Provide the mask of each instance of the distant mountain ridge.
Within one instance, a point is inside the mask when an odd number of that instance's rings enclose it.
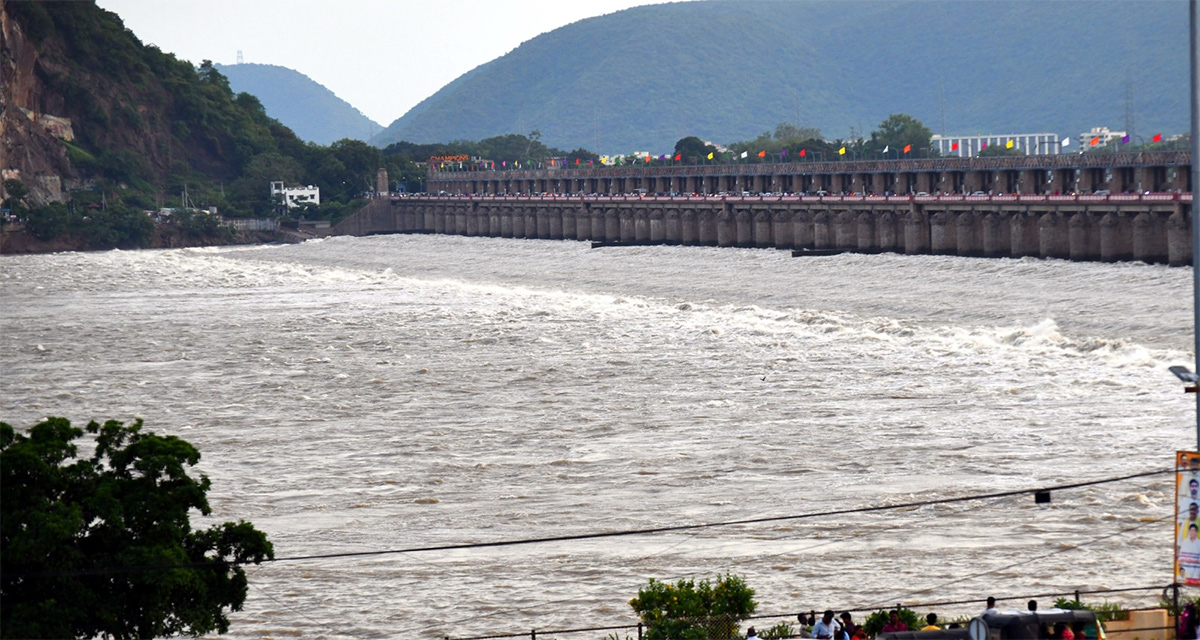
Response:
[[[925,122],[935,133],[958,134],[1053,132],[1074,137],[1096,125],[1125,130],[1128,101],[1136,136],[1188,129],[1187,6],[1184,2],[1144,0],[1025,2],[1004,1],[902,0],[709,0],[639,7],[577,22],[530,40],[508,54],[464,74],[410,110],[370,141],[380,147],[397,141],[436,142],[539,130],[546,144],[562,148],[584,147],[600,153],[667,150],[687,134],[724,143],[752,138],[782,122],[819,128],[829,138],[865,135],[891,113],[907,113]]]
[[[328,145],[337,140],[348,138],[366,141],[384,128],[328,89],[300,72],[277,65],[243,63],[235,65],[215,65],[221,73],[227,77],[233,91],[250,93],[259,99],[269,116],[278,120],[293,131],[301,139],[323,145]]]

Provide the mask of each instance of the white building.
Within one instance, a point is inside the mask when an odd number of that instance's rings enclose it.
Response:
[[[1028,155],[1057,154],[1063,152],[1060,138],[1056,133],[1028,133],[1017,134],[962,136],[952,136],[932,135],[931,144],[942,156],[973,157],[978,155],[981,150],[993,147],[1012,148]],[[1012,147],[1007,146],[1011,140]]]
[[[273,199],[277,199],[282,196],[284,202],[289,210],[290,209],[306,204],[320,205],[319,188],[311,185],[300,187],[285,187],[282,181],[271,182],[271,195]]]
[[[1121,142],[1121,140],[1127,136],[1127,132],[1123,131],[1111,131],[1106,127],[1094,127],[1088,132],[1081,133],[1078,138],[1079,146],[1079,150],[1084,151],[1093,148],[1105,148],[1111,143],[1115,144]],[[1096,145],[1091,144],[1093,140],[1096,140]]]

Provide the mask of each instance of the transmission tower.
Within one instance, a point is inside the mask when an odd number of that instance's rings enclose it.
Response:
[[[236,55],[237,64],[243,64],[243,53],[241,49],[237,50],[237,57]]]

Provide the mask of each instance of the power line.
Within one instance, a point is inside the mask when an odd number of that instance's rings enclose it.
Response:
[[[869,513],[1002,498],[1046,492],[1069,490],[1176,472],[1175,467],[1110,478],[1042,487],[928,500],[897,504],[850,508],[790,515],[753,518],[719,522],[564,535],[533,538],[439,545],[368,551],[305,555],[263,559],[261,563],[350,558],[441,551],[465,550],[633,536],[753,524],[758,524],[864,513]],[[14,572],[0,574],[0,579],[23,577],[49,577],[83,575],[92,575],[186,568],[223,567],[233,564],[247,564],[225,561],[210,561],[164,565],[153,565],[57,571]]]

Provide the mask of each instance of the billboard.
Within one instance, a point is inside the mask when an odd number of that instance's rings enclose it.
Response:
[[[1200,586],[1200,453],[1182,451],[1176,453],[1176,526],[1174,571],[1175,581],[1181,584]]]

